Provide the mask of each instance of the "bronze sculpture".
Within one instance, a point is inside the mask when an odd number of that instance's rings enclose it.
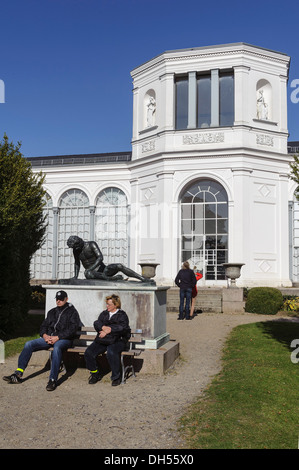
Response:
[[[72,248],[75,261],[75,274],[73,279],[77,280],[81,264],[82,264],[85,269],[84,275],[86,279],[102,280],[109,281],[123,281],[123,276],[116,274],[120,271],[128,277],[136,278],[142,282],[153,283],[155,281],[140,275],[129,268],[120,263],[116,263],[105,265],[103,261],[103,255],[99,247],[95,241],[85,241],[79,237],[74,235],[69,237],[67,241],[68,247]]]

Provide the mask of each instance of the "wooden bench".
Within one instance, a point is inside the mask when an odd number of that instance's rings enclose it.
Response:
[[[130,371],[132,371],[132,376],[136,377],[135,373],[134,364],[134,358],[140,355],[143,350],[142,348],[143,342],[142,334],[142,330],[139,329],[131,331],[131,336],[127,343],[125,350],[121,352],[121,360],[122,378],[121,382],[122,384],[126,383],[126,379]],[[65,350],[64,352],[71,353],[77,353],[83,356],[89,344],[96,338],[97,334],[95,329],[91,326],[82,326],[80,330],[77,333],[77,337],[73,341],[73,346]],[[124,357],[130,357],[130,364],[125,366],[124,363]],[[64,365],[62,362],[61,370],[66,370]],[[50,362],[51,360],[51,352],[54,348],[50,348]]]

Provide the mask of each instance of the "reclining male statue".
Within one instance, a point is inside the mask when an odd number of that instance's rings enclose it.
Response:
[[[120,271],[128,277],[136,278],[142,282],[147,282],[154,283],[154,281],[148,278],[142,276],[120,263],[116,263],[107,265],[103,264],[103,255],[99,247],[95,241],[84,242],[84,240],[79,237],[74,235],[69,237],[67,241],[68,247],[73,248],[73,253],[75,260],[75,265],[74,269],[75,271],[74,279],[78,278],[81,262],[85,270],[84,274],[87,279],[98,279],[110,281],[116,281],[123,280],[123,276],[116,274]]]

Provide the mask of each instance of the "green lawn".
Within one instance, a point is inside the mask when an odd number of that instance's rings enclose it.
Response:
[[[299,408],[298,403],[299,381],[299,363],[294,364],[291,360],[291,350],[290,345],[293,339],[299,339],[299,323],[272,321],[239,326],[233,330],[226,344],[223,355],[223,368],[220,374],[215,378],[203,397],[198,400],[181,420],[181,432],[187,443],[188,448],[199,449],[297,449],[299,433]]]

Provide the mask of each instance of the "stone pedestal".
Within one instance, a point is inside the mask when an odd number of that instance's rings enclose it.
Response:
[[[245,302],[243,300],[243,290],[244,289],[235,287],[236,288],[223,288],[222,293],[222,312],[225,313],[244,313]]]
[[[146,349],[158,349],[169,341],[169,335],[166,331],[166,315],[167,293],[168,287],[160,286],[131,281],[123,282],[114,282],[90,280],[68,280],[67,283],[61,283],[57,285],[45,285],[46,291],[46,313],[51,308],[56,307],[55,295],[58,290],[65,290],[68,295],[69,302],[73,304],[76,308],[84,325],[88,326],[92,325],[102,311],[106,309],[106,304],[105,300],[106,296],[113,294],[118,294],[121,300],[122,308],[128,315],[131,329],[141,329],[146,343],[142,347]]]

